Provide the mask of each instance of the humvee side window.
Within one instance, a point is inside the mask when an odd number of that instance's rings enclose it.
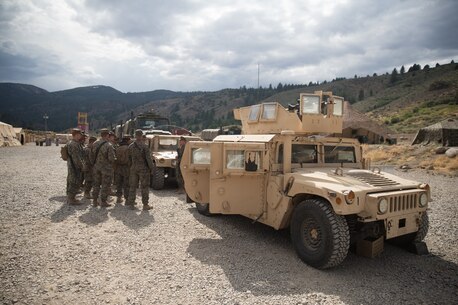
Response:
[[[316,145],[297,144],[293,144],[292,146],[292,150],[291,163],[317,163],[317,149]]]
[[[319,114],[320,105],[320,97],[318,96],[303,96],[302,99],[302,113]]]
[[[333,114],[336,115],[341,116],[343,112],[343,99],[334,97],[334,99]]]
[[[210,164],[211,160],[211,156],[209,148],[192,148],[191,157],[191,163],[194,164],[202,164],[200,165]]]
[[[257,121],[258,119],[261,106],[262,105],[252,105],[251,108],[249,117],[249,121]]]
[[[276,115],[277,105],[274,103],[270,103],[268,104],[264,104],[263,106],[263,110],[261,118],[264,120],[274,120],[276,119]]]
[[[260,167],[260,152],[256,151],[247,151],[245,154],[245,170],[248,171],[257,171]]]
[[[245,167],[245,151],[243,150],[227,150],[226,153],[226,168],[229,169],[244,169]]]
[[[355,153],[354,147],[350,146],[326,146],[324,147],[325,153],[325,163],[354,163],[356,162]]]

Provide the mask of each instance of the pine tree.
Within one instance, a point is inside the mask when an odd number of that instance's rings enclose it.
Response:
[[[405,69],[404,65],[403,65],[400,70],[400,73],[403,74],[405,73]]]
[[[362,88],[359,92],[358,99],[360,101],[364,100],[364,91]]]
[[[391,74],[390,81],[391,84],[395,83],[398,79],[398,72],[396,68],[394,68]]]

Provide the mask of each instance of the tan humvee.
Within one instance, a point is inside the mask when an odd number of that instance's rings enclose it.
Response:
[[[152,134],[146,134],[147,143],[150,149],[152,159],[154,164],[153,173],[151,179],[151,187],[156,190],[163,189],[166,179],[172,179],[176,178],[177,152],[179,140],[181,136],[176,135]],[[187,141],[199,141],[200,137],[190,136],[183,136]]]
[[[426,235],[428,228],[427,206],[430,199],[429,185],[404,179],[381,171],[377,168],[367,169],[368,162],[363,158],[361,146],[356,139],[320,136],[316,133],[338,134],[342,132],[343,99],[328,92],[315,92],[315,94],[301,94],[299,104],[290,106],[286,109],[277,103],[267,103],[233,110],[236,119],[242,120],[243,135],[220,135],[211,142],[188,142],[181,164],[187,195],[196,205],[199,212],[207,215],[215,213],[243,215],[277,229],[290,228],[292,241],[299,257],[309,265],[319,268],[333,267],[341,263],[346,257],[351,243],[367,238],[377,238],[396,239],[401,242],[421,241]]]

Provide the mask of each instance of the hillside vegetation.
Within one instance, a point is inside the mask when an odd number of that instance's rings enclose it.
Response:
[[[382,124],[388,125],[392,131],[406,133],[414,132],[419,128],[458,114],[458,65],[453,62],[449,64],[434,67],[414,65],[406,72],[403,67],[399,72],[395,70],[391,73],[361,77],[356,76],[350,79],[340,78],[328,82],[303,84],[304,85],[282,84],[257,89],[243,87],[236,89],[226,89],[214,92],[176,92],[165,90],[160,90],[138,93],[124,93],[108,86],[90,86],[55,92],[50,92],[31,85],[4,83],[0,83],[0,120],[18,126],[35,129],[44,129],[43,114],[47,113],[50,117],[48,125],[51,130],[59,131],[75,126],[77,112],[88,112],[91,129],[113,126],[129,118],[132,111],[136,114],[153,109],[159,113],[170,118],[173,124],[185,127],[195,131],[207,128],[212,128],[235,123],[232,112],[234,108],[250,105],[263,101],[276,101],[285,105],[295,102],[301,92],[330,91],[345,98],[358,110],[367,114]]]

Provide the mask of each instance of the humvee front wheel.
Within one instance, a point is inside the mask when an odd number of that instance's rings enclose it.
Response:
[[[342,262],[347,256],[350,244],[350,237],[348,225],[344,216],[336,215],[329,204],[323,200],[317,199],[307,199],[296,206],[293,213],[290,226],[291,236],[294,247],[301,260],[315,268],[324,269],[336,266]]]
[[[209,205],[207,202],[206,204],[198,203],[196,201],[195,205],[196,204],[197,211],[201,214],[205,216],[210,216],[212,215],[209,210]]]
[[[165,180],[165,174],[164,169],[165,168],[161,167],[154,166],[152,175],[151,180],[151,185],[154,190],[160,190],[164,188]]]

